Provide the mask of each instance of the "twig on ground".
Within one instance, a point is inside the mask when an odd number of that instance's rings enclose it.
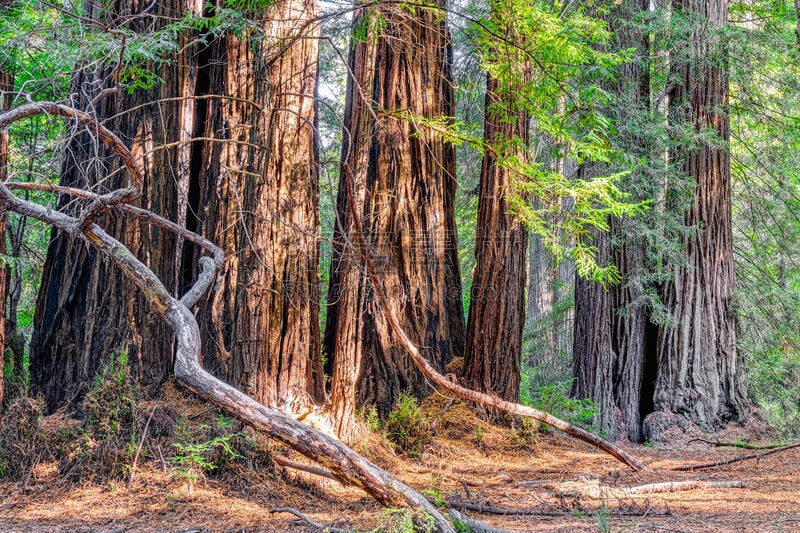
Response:
[[[333,474],[327,470],[317,467],[296,462],[281,456],[274,456],[273,458],[274,462],[287,468],[295,469],[330,479],[338,481],[338,478]]]
[[[315,521],[306,515],[296,509],[289,507],[278,507],[270,510],[270,513],[288,513],[293,515],[302,520],[312,527],[331,533],[350,533],[353,531],[349,529],[343,529],[325,525]]]
[[[128,482],[128,487],[131,487],[135,478],[135,476],[138,460],[144,443],[147,436],[147,432],[155,411],[156,406],[153,406],[150,413],[143,430],[141,439],[132,463],[130,476]]]
[[[767,450],[781,448],[787,446],[782,444],[773,444],[760,446],[742,442],[736,442],[732,443],[728,442],[713,441],[701,438],[690,439],[689,443],[698,441],[717,447],[733,447],[754,450]]]
[[[690,465],[682,465],[674,467],[665,468],[671,471],[691,471],[722,466],[742,461],[753,459],[759,459],[768,455],[800,447],[800,443],[797,443],[781,447],[762,452],[755,453],[729,459],[713,462]]]

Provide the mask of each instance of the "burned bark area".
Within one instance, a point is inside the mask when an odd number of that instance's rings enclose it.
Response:
[[[509,210],[505,196],[512,192],[512,171],[501,166],[495,153],[487,151],[484,156],[481,175],[475,253],[475,266],[471,293],[464,364],[464,380],[467,387],[483,392],[490,392],[506,400],[517,402],[519,398],[522,348],[522,337],[525,321],[526,252],[528,241],[527,230]],[[518,112],[516,117],[506,117],[493,111],[499,105],[506,109],[513,108],[513,99],[499,88],[498,81],[489,75],[487,82],[484,136],[488,143],[498,145],[502,140],[518,139],[527,145],[529,136],[528,116]]]
[[[727,51],[721,31],[727,22],[727,3],[720,0],[686,0],[675,5],[676,10],[694,23],[686,45],[688,56],[672,62],[672,77],[678,80],[670,94],[670,117],[674,122],[691,125],[693,132],[701,136],[694,145],[672,154],[672,158],[695,183],[694,203],[685,211],[685,225],[696,230],[684,238],[686,265],[674,268],[674,279],[663,287],[663,299],[672,314],[673,325],[661,329],[658,347],[658,375],[654,401],[656,409],[680,414],[704,428],[714,429],[731,420],[741,421],[747,416],[750,405],[746,387],[743,359],[736,349],[736,314],[734,306],[735,278],[732,239],[732,228],[730,155],[724,145],[729,141]]]

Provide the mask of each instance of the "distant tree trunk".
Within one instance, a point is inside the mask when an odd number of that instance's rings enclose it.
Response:
[[[5,398],[5,377],[4,373],[5,361],[5,324],[8,269],[6,265],[0,265],[0,411],[2,411]],[[0,64],[0,111],[9,110],[14,87],[14,79],[8,65]],[[9,146],[9,136],[8,131],[0,131],[0,181],[5,181],[7,177],[9,160],[8,156]],[[4,259],[6,252],[6,219],[7,215],[5,202],[0,201],[0,254]],[[6,7],[6,1],[2,0],[0,4],[0,14]]]
[[[593,424],[612,439],[623,438],[639,443],[642,439],[641,420],[652,409],[652,387],[643,381],[646,360],[648,364],[648,379],[655,379],[655,347],[647,311],[642,302],[642,284],[635,278],[642,275],[644,245],[630,221],[611,218],[609,234],[597,233],[594,242],[599,250],[598,260],[602,263],[613,262],[618,268],[623,279],[621,284],[605,287],[577,276],[575,288],[575,328],[573,352],[573,397],[593,399],[597,412]],[[642,157],[648,153],[648,143],[636,129],[649,111],[649,77],[647,73],[648,38],[632,21],[649,8],[646,0],[625,1],[608,15],[610,28],[615,38],[614,50],[635,49],[637,53],[633,61],[621,65],[614,87],[608,87],[618,95],[614,106],[607,111],[619,124],[615,142],[633,157]],[[646,180],[647,176],[638,168],[626,183]]]
[[[696,183],[694,204],[685,212],[685,224],[699,230],[684,239],[687,266],[674,268],[674,280],[664,285],[663,300],[672,314],[674,325],[661,329],[658,346],[658,374],[654,399],[654,410],[676,412],[704,428],[713,429],[730,420],[742,421],[748,414],[750,405],[746,388],[744,364],[736,349],[736,312],[734,306],[735,276],[732,244],[730,156],[725,145],[729,140],[727,50],[724,36],[720,33],[727,23],[728,3],[723,0],[682,0],[673,4],[674,12],[691,21],[691,29],[681,57],[673,58],[671,79],[677,80],[670,93],[671,117],[675,122],[692,124],[694,133],[703,136],[696,147],[673,153],[673,158]],[[716,135],[716,139],[708,141],[708,134]]]
[[[519,398],[523,330],[525,321],[525,302],[527,229],[510,213],[505,197],[511,185],[511,171],[498,164],[498,156],[490,151],[485,151],[481,175],[475,253],[476,262],[471,293],[463,374],[466,387],[483,392],[491,392],[506,400],[517,402]],[[514,111],[513,87],[502,87],[491,75],[487,79],[484,131],[484,139],[490,144],[499,145],[502,140],[519,139],[527,146],[529,139],[529,120],[527,114]]]
[[[368,26],[366,38],[354,39],[349,62],[354,76],[348,83],[341,175],[337,203],[338,222],[335,232],[325,343],[332,365],[332,409],[338,435],[350,438],[357,392],[359,405],[372,404],[385,416],[401,391],[407,391],[420,398],[432,390],[391,332],[363,272],[357,252],[342,244],[346,239],[355,243],[352,209],[359,215],[374,264],[404,328],[426,352],[428,359],[438,370],[464,350],[464,329],[454,216],[455,174],[454,147],[421,122],[426,119],[453,116],[453,90],[450,80],[450,37],[441,10],[388,4],[361,10],[354,19],[354,28]]]
[[[315,135],[319,24],[311,24],[291,47],[277,55],[288,39],[295,36],[318,13],[315,0],[283,0],[267,9],[265,27],[266,39],[254,50],[250,41],[242,41],[231,35],[221,40],[213,56],[228,58],[226,63],[208,68],[214,92],[252,101],[211,100],[207,135],[236,141],[212,146],[203,164],[201,195],[203,235],[224,246],[226,259],[224,283],[205,309],[203,322],[208,324],[204,362],[212,370],[265,405],[296,411],[310,404],[324,402],[324,382],[320,353],[319,304],[319,206],[317,141]],[[264,107],[260,113],[254,103]]]

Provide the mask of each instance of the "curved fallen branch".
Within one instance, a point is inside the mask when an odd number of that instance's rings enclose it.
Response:
[[[352,188],[350,184],[352,177],[349,167],[345,162],[344,168],[347,175],[347,191],[353,224],[361,257],[365,264],[367,275],[371,282],[384,316],[393,332],[398,336],[410,357],[423,374],[437,385],[464,399],[514,415],[534,419],[547,424],[577,439],[593,445],[616,458],[636,471],[641,470],[645,467],[640,461],[617,446],[579,427],[537,409],[504,400],[494,395],[480,392],[462,386],[449,380],[435,369],[420,352],[416,345],[407,334],[391,311],[390,305],[372,265],[368,248],[354,203]]]
[[[58,229],[80,238],[114,263],[142,291],[156,313],[170,324],[176,335],[176,347],[174,372],[176,380],[192,391],[258,431],[288,446],[325,467],[342,482],[360,487],[382,504],[388,506],[407,505],[432,517],[436,531],[451,533],[455,530],[436,508],[424,497],[342,443],[308,426],[257,402],[240,391],[218,380],[200,366],[200,334],[197,321],[187,305],[192,303],[212,286],[222,265],[223,254],[217,246],[198,236],[196,241],[214,256],[200,258],[201,274],[182,301],[174,298],[156,275],[125,246],[109,235],[90,219],[73,217],[17,197],[5,183],[0,182],[0,194],[7,202],[7,209],[42,221]],[[0,128],[18,119],[42,113],[73,117],[93,128],[101,139],[128,164],[128,157],[133,163],[130,167],[133,183],[140,182],[141,174],[128,148],[90,117],[76,110],[55,103],[35,103],[0,115]],[[108,207],[118,207],[126,201],[134,185],[96,198]],[[181,233],[189,231],[154,215],[148,221],[165,228],[177,227]],[[105,198],[114,198],[115,202],[105,203]]]
[[[689,443],[694,442],[702,442],[715,447],[731,447],[752,450],[768,450],[785,447],[787,445],[783,444],[755,445],[743,442],[727,442],[713,441],[702,438],[696,438],[688,441]]]
[[[758,459],[776,453],[800,447],[800,443],[796,443],[778,448],[771,449],[767,451],[750,454],[719,461],[690,465],[684,465],[666,468],[666,470],[675,471],[691,471],[710,468],[727,465],[738,462],[754,459]]]

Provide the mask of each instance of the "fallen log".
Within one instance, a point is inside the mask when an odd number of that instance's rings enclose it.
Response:
[[[688,481],[678,481],[657,483],[644,485],[621,489],[626,495],[634,495],[664,493],[678,492],[682,491],[712,489],[717,488],[745,488],[744,481],[712,481],[690,480]]]

